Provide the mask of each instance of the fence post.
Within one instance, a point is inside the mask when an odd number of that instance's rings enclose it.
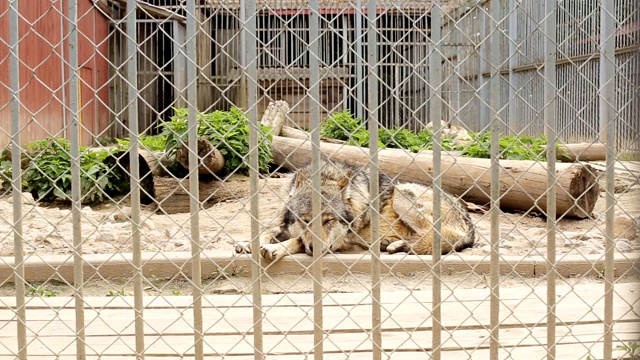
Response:
[[[13,227],[14,247],[14,275],[16,291],[15,297],[16,301],[18,355],[19,360],[27,360],[27,355],[25,285],[24,260],[24,244],[22,221],[23,217],[22,210],[22,181],[21,158],[22,151],[20,135],[21,124],[20,85],[19,34],[19,0],[10,0],[9,7],[9,45],[11,50],[9,59],[10,67],[11,110],[12,176]]]
[[[369,0],[367,7],[367,42],[368,94],[367,99],[369,138],[369,154],[370,158],[369,169],[370,179],[379,179],[378,156],[378,134],[379,120],[378,111],[379,101],[378,65],[377,12],[377,1]],[[382,359],[382,320],[380,274],[380,246],[379,211],[380,207],[379,190],[379,182],[370,180],[369,187],[371,242],[371,272],[372,286],[371,290],[372,306],[372,359],[377,360]]]
[[[556,158],[556,113],[557,109],[556,96],[556,55],[557,51],[556,34],[556,0],[545,0],[544,24],[543,28],[545,33],[544,42],[544,108],[543,112],[547,145],[546,153],[547,159],[547,184],[548,188],[546,209],[547,229],[547,330],[547,358],[551,360],[556,359],[556,277]]]
[[[490,37],[490,89],[489,110],[491,114],[489,125],[491,134],[491,163],[490,167],[491,177],[490,197],[491,201],[490,215],[491,227],[490,284],[491,291],[490,298],[490,329],[491,333],[490,354],[490,359],[498,359],[500,324],[499,312],[500,304],[500,272],[499,268],[500,216],[500,189],[499,185],[500,167],[500,147],[499,142],[501,122],[499,110],[500,106],[500,88],[501,76],[498,66],[501,62],[501,56],[499,22],[502,16],[501,7],[501,0],[491,0],[490,5],[490,15],[492,27],[496,26]]]
[[[129,136],[130,142],[129,151],[130,163],[129,176],[130,174],[131,208],[132,249],[132,261],[135,271],[133,283],[134,287],[135,339],[136,355],[138,359],[143,359],[145,348],[143,309],[143,282],[141,252],[140,215],[140,188],[138,146],[139,127],[138,116],[138,89],[137,22],[137,5],[135,1],[128,0],[126,10],[127,54],[127,67]]]
[[[614,275],[614,257],[615,245],[614,241],[615,195],[615,177],[614,168],[617,156],[616,151],[615,114],[615,40],[614,36],[616,24],[615,13],[615,1],[602,1],[600,11],[600,54],[599,67],[600,71],[599,88],[599,110],[600,140],[607,144],[606,167],[606,212],[605,217],[606,221],[605,232],[605,279],[604,283],[605,293],[604,316],[604,344],[603,355],[605,360],[611,360],[613,347],[613,327],[614,323],[613,310]]]
[[[441,241],[442,216],[441,207],[442,186],[441,175],[441,150],[442,88],[442,68],[441,45],[442,35],[441,0],[435,0],[431,9],[431,40],[428,75],[430,88],[430,98],[429,116],[431,120],[433,135],[433,172],[432,176],[433,196],[433,209],[434,229],[432,259],[432,280],[433,284],[432,291],[433,300],[432,309],[432,358],[436,360],[441,359],[442,331],[442,323],[441,304],[442,300],[441,291],[442,284]]]

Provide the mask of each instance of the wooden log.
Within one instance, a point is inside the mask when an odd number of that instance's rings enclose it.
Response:
[[[500,207],[506,209],[542,212],[546,212],[547,174],[546,164],[542,162],[510,160],[500,160],[500,188],[501,192]],[[556,206],[558,216],[567,216],[581,218],[589,216],[592,212],[599,195],[599,186],[596,180],[596,172],[591,166],[577,163],[570,164],[558,163],[555,168],[558,179],[556,187]],[[491,178],[490,171],[490,159],[467,158],[442,155],[442,186],[448,192],[461,196],[466,200],[481,205],[489,203]],[[424,153],[414,154],[402,149],[382,149],[378,156],[380,169],[389,176],[408,181],[430,185],[432,181],[432,173],[433,155]],[[272,144],[274,163],[292,169],[299,168],[310,162],[312,150],[310,141],[280,137],[274,137]],[[320,152],[328,158],[345,161],[361,166],[366,166],[370,161],[368,148],[325,143],[320,143]]]
[[[270,126],[271,128],[270,133],[274,136],[280,135],[281,131],[288,116],[289,110],[289,106],[286,101],[278,100],[280,101],[270,102],[265,111],[261,120],[261,123],[266,126]]]
[[[186,213],[190,211],[189,178],[179,179],[172,177],[156,177],[153,179],[155,194],[154,201],[157,211],[167,214]],[[224,181],[213,179],[200,179],[199,184],[199,199],[201,203],[201,208],[205,209],[210,207],[217,203],[225,201],[235,201],[247,197],[249,194],[248,178],[240,176],[234,176]]]
[[[199,160],[198,167],[198,173],[202,175],[207,174],[214,174],[221,170],[224,166],[224,158],[220,151],[213,146],[205,137],[199,137],[197,141],[198,156]],[[189,169],[189,153],[188,144],[178,149],[176,153],[176,159],[184,168]]]
[[[606,160],[607,146],[602,143],[575,143],[571,144],[562,144],[558,145],[557,150],[556,159],[564,162],[587,161],[601,161]]]
[[[283,126],[279,136],[305,140],[310,138],[311,134],[305,131],[295,128],[287,126]],[[347,142],[346,141],[329,138],[321,137],[320,140],[324,142],[339,144],[343,144]]]

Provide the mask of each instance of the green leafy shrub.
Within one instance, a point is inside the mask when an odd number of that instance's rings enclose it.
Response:
[[[206,137],[220,152],[225,159],[225,170],[229,173],[236,171],[247,173],[248,169],[249,139],[249,122],[246,114],[236,107],[228,111],[222,111],[218,110],[210,113],[198,114],[198,136]],[[171,117],[171,121],[161,124],[163,131],[161,135],[166,137],[165,148],[168,156],[174,156],[179,147],[188,141],[188,109],[174,109],[175,114]],[[258,135],[259,172],[268,172],[269,165],[272,161],[271,142],[272,137],[268,134],[269,128],[260,124]]]
[[[347,141],[355,138],[356,143],[362,142],[366,132],[367,144],[368,142],[368,132],[364,126],[362,119],[353,117],[349,110],[344,110],[344,111],[331,114],[321,125],[320,134],[321,136],[339,140]]]
[[[501,137],[499,142],[500,146],[500,159],[525,160],[538,160],[543,161],[546,159],[545,152],[547,144],[546,136],[542,135],[537,137],[508,135]],[[491,133],[487,131],[471,134],[473,140],[470,144],[463,148],[463,156],[478,158],[490,158],[491,150]]]
[[[36,141],[27,145],[27,153],[30,160],[23,174],[23,190],[33,193],[35,199],[46,201],[52,201],[56,199],[71,200],[71,164],[70,145],[68,140],[60,138],[48,138],[48,139]],[[105,196],[121,193],[128,188],[128,182],[120,172],[114,170],[105,160],[112,152],[121,151],[116,149],[112,150],[86,151],[86,148],[81,148],[80,164],[81,170],[80,180],[82,199],[82,203],[93,203],[103,201]]]
[[[139,135],[139,143],[144,147],[150,151],[161,151],[165,150],[166,140],[167,142],[166,136],[162,135]],[[130,140],[127,138],[123,139],[116,139],[116,141],[121,147],[128,148],[130,145]]]

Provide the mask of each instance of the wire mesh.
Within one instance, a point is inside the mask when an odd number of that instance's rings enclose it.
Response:
[[[640,11],[632,0],[531,1],[241,0],[81,0],[33,3],[11,0],[0,5],[0,185],[0,357],[26,358],[312,358],[396,359],[405,357],[502,359],[543,358],[633,358],[639,356],[638,342],[640,225],[638,53]]]

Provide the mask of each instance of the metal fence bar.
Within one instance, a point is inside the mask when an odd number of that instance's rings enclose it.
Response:
[[[441,359],[442,331],[442,317],[441,308],[442,296],[441,292],[442,284],[441,242],[442,216],[441,207],[442,185],[441,136],[442,100],[441,96],[442,84],[442,70],[441,43],[442,35],[441,0],[435,0],[431,9],[431,54],[429,58],[429,65],[428,76],[431,89],[429,116],[432,121],[433,131],[433,172],[432,177],[433,185],[433,217],[434,221],[433,228],[432,271],[432,294],[433,298],[432,309],[432,358],[436,360]]]
[[[518,63],[516,54],[518,50],[518,20],[517,11],[518,3],[514,0],[508,0],[508,7],[509,15],[508,22],[508,31],[507,33],[509,37],[508,48],[508,52],[509,56],[508,63],[509,72],[508,77],[508,81],[510,85],[508,88],[508,126],[510,134],[517,133],[517,110],[516,106],[517,98],[516,98],[518,91],[514,85],[516,81],[517,76],[513,69],[517,66]]]
[[[202,307],[202,286],[201,255],[202,249],[200,239],[200,205],[198,167],[198,149],[197,140],[198,136],[197,103],[197,76],[196,61],[197,57],[196,48],[196,40],[197,22],[195,0],[186,0],[186,40],[185,49],[187,60],[186,79],[188,84],[187,93],[188,117],[189,179],[190,209],[191,262],[192,269],[193,307],[194,321],[193,325],[194,333],[194,344],[195,358],[199,360],[204,359],[203,312]]]
[[[130,165],[129,175],[130,177],[131,205],[132,253],[132,261],[135,272],[133,281],[134,291],[134,321],[136,357],[143,359],[145,350],[143,307],[143,290],[142,257],[140,226],[140,187],[138,145],[139,130],[138,115],[138,84],[137,80],[138,74],[137,33],[137,1],[129,0],[127,4],[126,24],[127,42],[127,68],[129,135],[130,143],[129,149]]]
[[[20,96],[19,91],[20,85],[19,34],[19,0],[9,0],[9,41],[10,51],[9,58],[10,66],[11,112],[12,174],[11,186],[13,206],[14,267],[14,275],[16,291],[16,306],[18,353],[18,359],[27,360],[27,355],[25,286],[23,234],[22,192],[21,145],[20,135],[21,121],[20,117],[21,113]]]
[[[309,41],[308,45],[309,57],[309,95],[312,100],[310,101],[311,141],[312,154],[311,158],[312,170],[312,208],[313,220],[311,226],[313,241],[313,259],[312,270],[314,301],[313,311],[314,335],[314,359],[319,360],[323,359],[323,291],[322,257],[324,245],[322,239],[322,219],[321,215],[322,207],[321,199],[320,158],[320,103],[320,97],[319,84],[320,80],[319,65],[320,50],[319,43],[319,0],[310,0],[309,5]]]
[[[380,225],[379,213],[380,209],[379,186],[378,181],[370,181],[369,186],[370,195],[371,241],[371,270],[372,326],[371,334],[372,344],[372,359],[377,360],[382,359],[382,322],[381,299],[380,268]],[[367,17],[368,27],[367,32],[368,47],[367,66],[369,71],[368,82],[368,97],[367,101],[369,136],[369,152],[370,158],[369,169],[370,179],[379,179],[378,156],[378,131],[379,121],[377,109],[379,105],[378,100],[378,77],[377,68],[378,56],[377,49],[378,45],[376,27],[376,1],[370,0],[367,5]]]
[[[71,174],[72,231],[74,262],[74,289],[76,341],[77,360],[86,358],[85,341],[85,332],[83,286],[83,266],[81,208],[81,174],[80,151],[80,135],[82,130],[79,117],[80,113],[79,95],[80,87],[78,60],[79,55],[78,42],[78,33],[77,0],[69,0],[68,5],[69,29],[68,53],[69,59],[69,109],[71,116],[70,126]]]
[[[605,290],[603,355],[605,360],[611,360],[613,347],[613,332],[614,318],[613,313],[614,257],[615,245],[614,241],[615,195],[615,177],[614,170],[616,159],[616,139],[615,122],[616,118],[615,99],[615,68],[616,64],[615,57],[615,40],[614,35],[616,27],[615,10],[615,1],[602,1],[600,12],[600,54],[599,65],[600,71],[599,88],[599,108],[601,139],[607,145],[606,166],[606,183],[605,270],[604,286]]]
[[[500,85],[501,77],[498,67],[501,61],[500,52],[500,33],[498,26],[501,15],[501,2],[493,0],[490,5],[490,20],[495,26],[490,36],[490,47],[489,52],[491,77],[490,78],[490,106],[491,117],[489,123],[491,135],[491,163],[490,167],[491,179],[490,196],[491,207],[490,211],[491,233],[490,276],[490,329],[491,333],[490,354],[490,359],[498,359],[499,343],[499,332],[500,320],[499,316],[500,300],[499,286],[500,280],[499,262],[500,220],[500,189],[499,185],[500,167],[500,147],[499,143],[501,122],[499,110],[500,104]]]
[[[556,267],[556,165],[556,141],[557,137],[556,114],[556,57],[557,53],[556,32],[556,9],[557,4],[555,0],[545,0],[544,29],[545,33],[544,44],[544,54],[545,58],[544,75],[545,79],[544,88],[544,108],[543,112],[547,142],[546,154],[547,158],[547,184],[548,188],[546,209],[547,237],[547,352],[547,358],[551,360],[556,358]]]
[[[259,186],[258,182],[259,178],[257,140],[258,113],[256,105],[258,101],[257,62],[257,49],[256,24],[257,10],[255,1],[243,1],[242,5],[245,15],[248,14],[249,18],[244,18],[243,29],[246,52],[246,57],[243,57],[243,61],[250,61],[240,64],[245,67],[241,81],[245,83],[246,95],[243,95],[252,106],[249,109],[249,130],[250,164],[249,168],[250,186],[251,253],[252,261],[251,270],[252,278],[253,326],[253,336],[254,358],[258,360],[264,359],[263,340],[263,323],[262,294],[261,282],[263,269],[261,265],[260,244],[259,201],[258,202]],[[247,85],[250,78],[252,81],[251,86]]]

